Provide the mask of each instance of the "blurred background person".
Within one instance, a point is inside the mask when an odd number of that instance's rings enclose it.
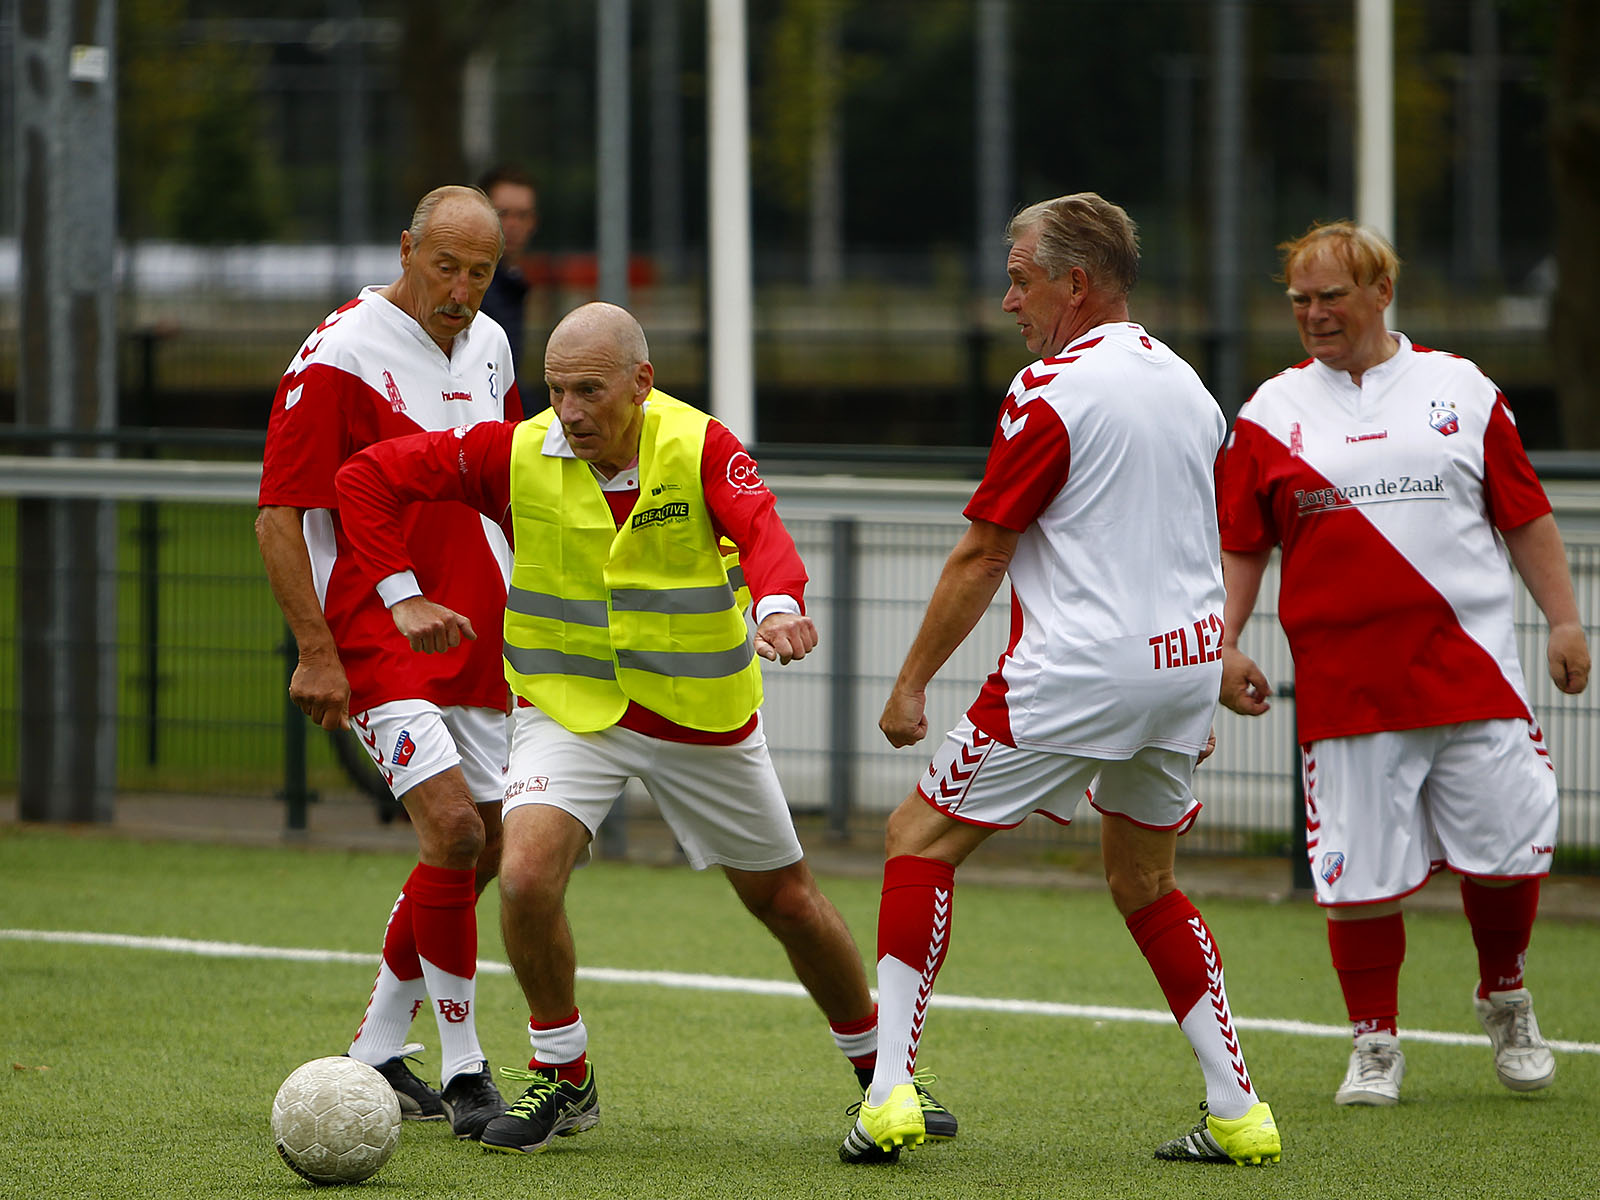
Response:
[[[488,169],[479,179],[477,186],[485,193],[499,218],[505,242],[504,250],[482,302],[481,310],[489,314],[505,331],[519,378],[528,374],[523,358],[527,295],[531,287],[520,261],[538,227],[537,190],[530,176],[518,167],[507,164]]]

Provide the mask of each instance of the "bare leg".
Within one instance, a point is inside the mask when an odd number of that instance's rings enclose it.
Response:
[[[802,861],[776,870],[756,872],[724,868],[724,872],[747,909],[767,927],[783,946],[797,978],[831,1022],[858,1021],[871,1015],[873,1007],[860,954],[846,925],[831,902],[821,893],[807,865]]]
[[[531,1018],[543,1024],[564,1021],[575,1010],[575,945],[563,902],[572,870],[590,838],[587,828],[572,815],[548,805],[528,804],[514,808],[506,818],[500,877],[502,935],[508,956],[528,1003]]]

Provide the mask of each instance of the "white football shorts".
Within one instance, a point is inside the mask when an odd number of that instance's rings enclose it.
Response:
[[[1190,789],[1196,756],[1164,748],[1146,747],[1125,760],[1098,759],[1010,747],[986,735],[965,717],[949,732],[916,788],[926,801],[958,821],[990,828],[1015,828],[1033,811],[1062,824],[1071,823],[1080,802],[1086,799],[1101,814],[1119,815],[1145,828],[1186,832],[1202,807]]]
[[[729,746],[689,744],[654,738],[616,726],[592,733],[573,733],[534,707],[517,707],[512,718],[511,750],[503,817],[524,804],[548,804],[572,815],[587,827],[592,838],[631,777],[641,780],[695,870],[717,865],[748,871],[774,870],[801,861],[803,855],[790,812],[773,766],[760,719],[748,738]]]
[[[1499,880],[1548,875],[1558,827],[1558,798],[1554,770],[1539,725],[1525,719],[1497,719],[1320,740],[1301,748],[1306,799],[1307,851],[1319,905],[1334,906],[1392,901],[1419,889],[1440,868]]]
[[[471,795],[478,804],[496,803],[503,798],[508,751],[507,716],[498,710],[478,707],[440,707],[426,701],[409,699],[387,702],[351,716],[351,724],[397,798],[419,783],[459,764]]]

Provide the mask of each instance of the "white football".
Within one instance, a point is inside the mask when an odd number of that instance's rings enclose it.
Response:
[[[398,1145],[401,1121],[398,1100],[390,1085],[374,1068],[347,1056],[318,1058],[299,1067],[286,1078],[272,1101],[271,1126],[275,1147],[287,1165],[300,1176],[316,1184],[353,1183],[369,1178],[384,1165]]]

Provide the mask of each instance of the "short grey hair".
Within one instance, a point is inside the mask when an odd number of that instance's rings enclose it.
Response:
[[[442,202],[454,199],[465,200],[480,204],[494,221],[498,242],[496,259],[503,255],[505,246],[504,235],[498,214],[488,196],[479,188],[462,185],[445,185],[429,192],[421,199],[414,210],[408,231],[413,245],[420,244],[435,211]]]
[[[1039,235],[1032,257],[1050,279],[1060,278],[1075,267],[1082,269],[1096,287],[1126,293],[1132,290],[1138,281],[1139,245],[1137,225],[1123,209],[1091,191],[1058,197],[1026,207],[1012,218],[1007,229],[1007,243],[1013,243],[1026,232],[1037,229]]]

